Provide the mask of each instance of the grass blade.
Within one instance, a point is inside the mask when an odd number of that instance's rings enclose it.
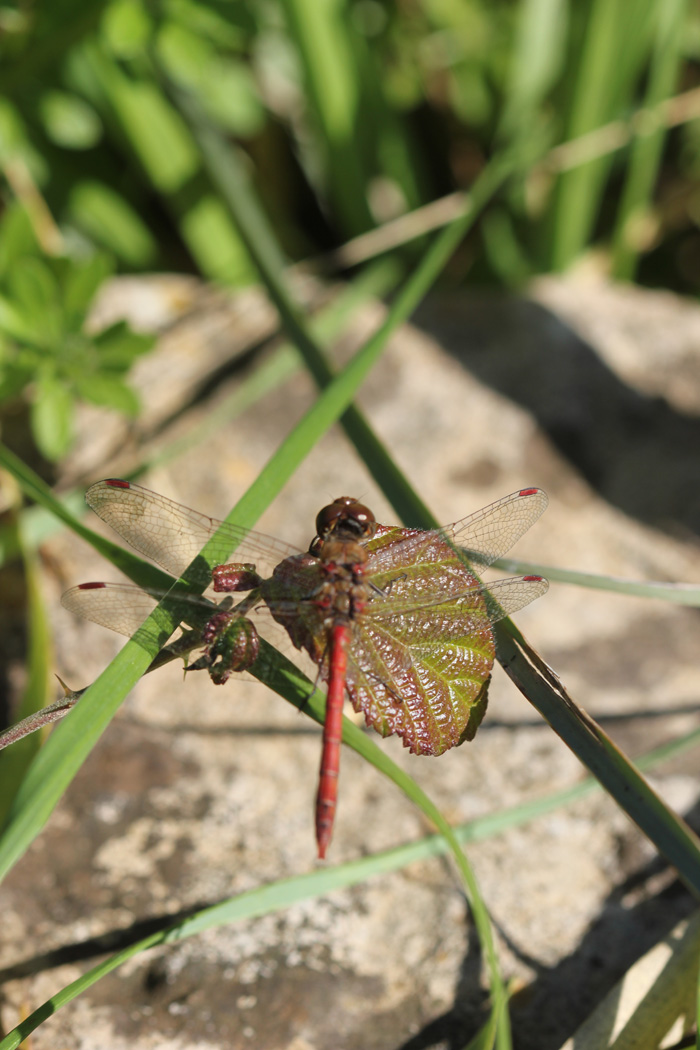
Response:
[[[18,721],[30,717],[43,708],[48,702],[50,666],[52,662],[52,634],[45,607],[37,558],[35,552],[27,550],[20,537],[20,543],[23,553],[24,569],[27,588],[27,629],[28,643],[27,666],[28,673],[27,680],[16,715]],[[0,755],[0,826],[6,817],[18,786],[41,745],[41,735],[26,736],[12,748]]]
[[[647,213],[668,129],[663,121],[650,118],[650,130],[646,135],[639,133],[633,141],[627,176],[617,218],[613,247],[612,273],[616,278],[630,280],[634,275],[640,248],[639,226]],[[657,4],[656,11],[658,22],[644,104],[646,110],[660,105],[671,96],[675,89],[683,56],[684,31],[686,27],[687,0],[665,0],[664,4]]]
[[[573,88],[573,96],[564,139],[574,139],[607,123],[630,102],[644,51],[648,45],[651,4],[648,0],[591,0]],[[602,156],[562,175],[557,190],[552,236],[551,265],[556,270],[566,269],[584,248],[590,236],[600,203],[604,182],[610,167],[610,157]],[[579,42],[578,34],[573,31],[570,47]]]
[[[532,133],[539,107],[558,76],[565,57],[564,39],[567,16],[567,0],[522,0],[519,6],[516,33],[510,61],[510,72],[501,120],[500,132],[504,140],[515,141]]]
[[[696,912],[691,918],[679,924],[632,965],[620,981],[615,985],[565,1044],[562,1050],[638,1050],[656,1050],[660,1046],[682,1048],[697,1044],[697,1040],[686,1034],[692,1027],[700,948],[700,914]],[[679,1020],[684,1034],[680,1040]],[[672,1031],[675,1038],[669,1040]]]
[[[283,6],[291,33],[296,44],[306,86],[306,97],[316,119],[330,193],[334,203],[334,208],[348,233],[357,233],[372,226],[373,222],[367,201],[367,191],[370,174],[365,167],[362,147],[363,137],[357,130],[362,126],[361,115],[362,85],[352,49],[352,29],[345,17],[345,4],[319,4],[312,0],[284,0]]]
[[[660,581],[643,581],[557,568],[540,563],[527,562],[514,559],[499,559],[493,563],[493,567],[514,574],[530,574],[543,575],[550,580],[608,592],[667,601],[675,604],[694,607],[700,606],[700,584]]]
[[[104,976],[135,955],[156,945],[174,942],[223,924],[285,908],[298,901],[324,894],[341,887],[351,885],[404,864],[420,843],[404,847],[334,868],[327,868],[250,891],[201,911],[128,947],[97,966],[56,994],[0,1041],[0,1050],[12,1050],[45,1020]],[[473,895],[471,903],[479,935],[489,956],[495,953],[487,917],[473,874],[457,843],[456,835],[437,808],[419,786],[392,761],[373,739],[348,720],[343,721],[343,740],[395,783],[439,829],[444,837],[439,852],[449,849],[456,853],[463,877]],[[263,680],[321,724],[326,702],[317,689],[309,696],[309,683],[293,664],[282,658],[275,660],[274,671]],[[494,984],[494,1013],[502,1014],[506,995],[499,978]],[[120,653],[110,667],[114,668],[120,661]],[[504,1015],[500,1024],[507,1023]]]
[[[59,725],[31,766],[16,798],[5,833],[0,843],[0,878],[22,854],[39,831],[66,788],[122,701],[172,632],[178,620],[169,598],[146,621],[138,639],[129,641],[114,661],[91,687],[67,719]],[[291,476],[319,438],[347,407],[380,352],[379,344],[370,341],[355,356],[323,393],[272,458],[227,518],[242,527],[252,527],[261,513]],[[24,490],[44,506],[48,506],[116,564],[136,562],[137,568],[146,568],[139,560],[103,540],[78,523],[55,501],[42,482],[6,449],[0,448],[0,460],[17,478]],[[214,539],[207,546],[214,547]]]
[[[330,385],[281,447],[228,518],[245,527],[252,525],[327,428],[345,411],[384,346],[392,329],[408,316],[441,269],[477,213],[509,174],[512,166],[501,160],[488,168],[475,186],[464,215],[441,233],[396,300],[387,320]],[[142,640],[140,646],[130,641],[73,712],[71,718],[58,727],[29,772],[4,839],[0,845],[0,874],[4,873],[31,842],[123,698],[156,653]],[[281,266],[273,237],[262,238],[267,247],[260,269],[267,275],[271,268],[273,298],[290,323],[292,334],[318,358],[319,351],[296,318],[296,312],[280,282]],[[46,505],[46,488],[7,450],[2,450],[2,459],[33,497]],[[429,515],[404,478],[399,480],[403,503],[411,506],[414,514]],[[230,175],[232,168],[219,140],[212,136],[210,154],[222,165],[221,177]],[[162,638],[171,622],[160,609],[146,622]],[[370,436],[371,451],[385,462],[387,472],[393,467],[388,455]],[[98,549],[109,550],[110,560],[117,562],[121,549],[100,540]],[[89,530],[71,521],[77,531],[95,545]],[[71,516],[57,505],[55,509],[64,522]],[[228,180],[225,186],[234,193],[239,184]],[[88,713],[93,704],[102,713],[99,717]],[[71,723],[75,734],[65,729]]]

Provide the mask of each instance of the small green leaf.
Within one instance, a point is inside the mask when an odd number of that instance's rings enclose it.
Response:
[[[85,262],[78,263],[71,260],[63,276],[63,303],[68,325],[71,330],[80,330],[86,314],[100,286],[113,271],[112,260],[105,254],[97,254]]]
[[[150,82],[130,80],[125,77],[115,85],[115,100],[122,126],[154,185],[161,192],[170,193],[180,189],[195,173],[199,166],[199,157],[193,141],[180,115],[164,96],[155,84]]]
[[[72,442],[73,397],[68,386],[51,375],[46,374],[38,379],[31,411],[31,422],[33,435],[39,449],[45,457],[53,461],[57,460],[67,452]]]
[[[39,251],[38,244],[26,209],[18,201],[10,201],[6,206],[0,221],[0,278],[22,257]]]
[[[245,45],[246,40],[256,32],[257,26],[252,7],[247,0],[227,0],[218,11],[214,5],[209,6],[197,0],[167,0],[162,7],[172,19],[193,32],[200,38],[206,38],[216,43],[219,47],[242,50]]]
[[[118,371],[124,371],[130,367],[136,357],[150,350],[156,342],[155,336],[145,333],[138,333],[132,330],[125,321],[119,321],[98,333],[94,338],[94,345],[99,353],[99,361],[101,368]]]
[[[102,124],[96,111],[86,102],[78,96],[61,91],[49,90],[43,96],[40,103],[40,113],[48,137],[57,145],[67,149],[82,150],[95,146],[102,136]]]
[[[171,76],[196,92],[201,103],[213,119],[238,135],[251,136],[261,129],[265,119],[265,113],[253,78],[247,65],[237,60],[222,57],[219,52],[204,39],[175,23],[166,23],[158,35],[158,53]]]
[[[245,137],[253,136],[261,130],[265,121],[265,112],[253,78],[249,69],[243,62],[219,60],[207,70],[207,74],[198,85],[198,95],[213,119],[236,134]]]
[[[58,282],[48,264],[40,258],[24,257],[11,268],[7,282],[9,294],[17,311],[21,314],[24,326],[32,333],[28,340],[45,348],[54,349],[63,337],[64,321]]]
[[[24,257],[12,268],[8,280],[9,290],[21,311],[31,316],[33,312],[40,314],[55,310],[59,301],[59,291],[57,282],[48,265],[41,258]]]
[[[0,161],[5,161],[15,154],[22,152],[28,138],[21,115],[14,105],[3,97],[0,101]]]
[[[22,159],[29,169],[34,180],[42,183],[48,175],[48,166],[46,160],[33,146],[20,113],[6,98],[0,97],[0,164],[5,164],[18,158]]]
[[[140,402],[138,397],[131,388],[116,375],[100,374],[80,377],[75,381],[76,392],[85,400],[101,406],[113,409],[125,415],[132,417],[137,415],[140,407]]]
[[[148,42],[152,29],[152,21],[141,0],[114,0],[107,7],[101,25],[103,39],[114,55],[120,58],[129,58],[140,53]]]
[[[213,194],[208,194],[195,201],[181,221],[182,233],[202,269],[211,277],[235,286],[250,283],[253,278],[252,263],[244,245],[230,220],[222,200]]]
[[[41,342],[31,319],[22,312],[13,301],[0,294],[0,329],[7,335],[21,342],[28,342],[33,344]]]
[[[172,77],[185,84],[195,87],[204,74],[206,67],[216,61],[217,54],[211,43],[203,39],[197,34],[174,22],[166,21],[159,31],[156,44],[158,55],[167,71]]]
[[[71,192],[70,208],[76,223],[97,243],[109,249],[129,266],[142,267],[152,262],[157,253],[157,245],[148,228],[137,213],[126,200],[105,184],[95,181],[85,181],[76,185]]]

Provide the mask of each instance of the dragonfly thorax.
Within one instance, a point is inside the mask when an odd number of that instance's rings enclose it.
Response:
[[[317,555],[322,564],[327,567],[333,566],[350,571],[353,577],[363,575],[365,564],[367,560],[367,552],[364,546],[353,539],[333,537],[322,542],[319,546]]]
[[[327,627],[339,622],[348,623],[363,612],[368,600],[367,585],[360,581],[363,573],[354,571],[356,567],[340,566],[333,564],[326,567],[327,577],[314,598],[314,603],[323,614]]]

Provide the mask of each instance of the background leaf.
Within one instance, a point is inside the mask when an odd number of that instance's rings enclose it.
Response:
[[[50,90],[43,95],[40,108],[47,134],[56,145],[69,149],[82,150],[94,147],[100,140],[102,133],[102,125],[99,117],[93,108],[78,96],[57,90]]]
[[[91,376],[80,376],[76,378],[75,384],[76,392],[85,400],[104,407],[111,408],[127,416],[135,417],[138,413],[140,406],[140,400],[133,390],[122,380],[118,377],[104,374],[96,374]]]
[[[76,225],[85,231],[98,244],[111,251],[126,265],[134,267],[145,267],[157,257],[157,246],[148,228],[136,212],[122,196],[98,181],[85,181],[75,185],[71,193],[70,206]]]
[[[72,438],[73,406],[73,398],[65,384],[49,373],[44,373],[37,378],[36,387],[31,413],[32,431],[38,448],[47,459],[56,460],[65,454],[70,446]]]

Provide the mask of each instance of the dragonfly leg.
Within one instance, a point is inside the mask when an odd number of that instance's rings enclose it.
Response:
[[[407,573],[404,572],[397,575],[392,579],[382,588],[370,583],[371,588],[378,594],[383,597],[389,596],[393,587],[399,582],[407,578]]]
[[[393,699],[399,706],[403,706],[405,702],[403,698],[378,674],[368,669],[361,668],[366,677],[374,679]]]

